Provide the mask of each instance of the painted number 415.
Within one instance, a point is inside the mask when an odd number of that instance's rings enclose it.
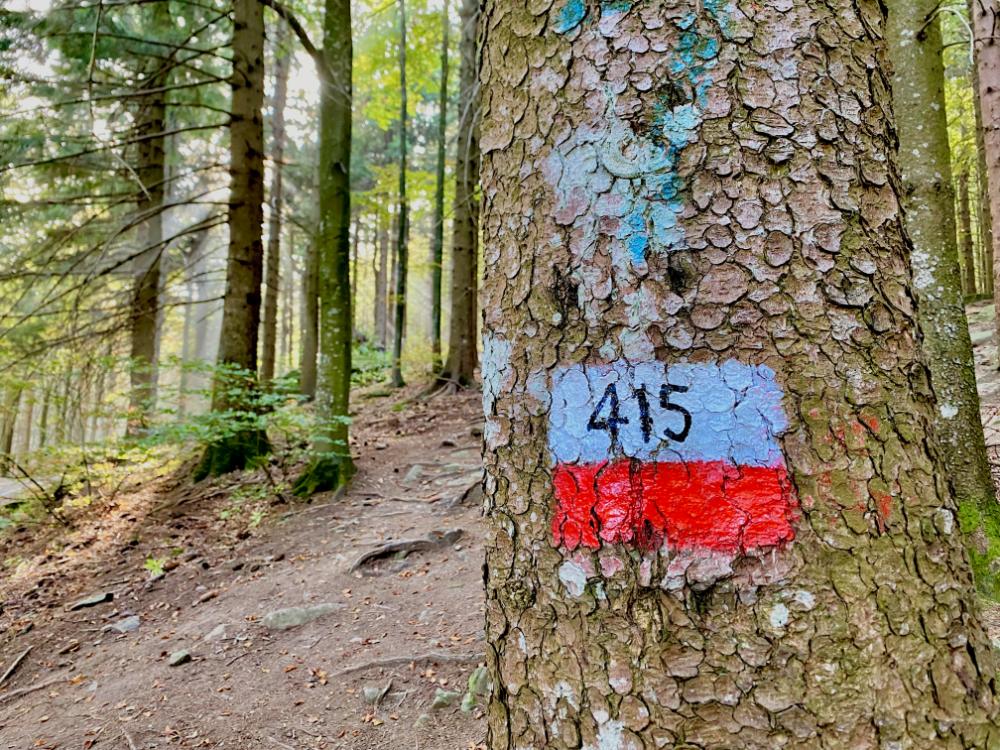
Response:
[[[621,426],[630,424],[629,416],[622,415],[617,385],[613,383],[607,386],[602,397],[590,417],[587,426],[590,431],[599,430],[608,432],[614,445],[618,443]],[[672,441],[684,443],[692,427],[692,415],[687,409],[670,401],[672,394],[688,392],[687,386],[664,383],[659,387],[659,407],[663,410],[681,415],[684,423],[680,431],[665,429],[665,437]],[[653,438],[653,422],[650,411],[650,398],[645,384],[638,387],[629,386],[638,404],[639,412],[639,424],[643,441],[648,444]]]

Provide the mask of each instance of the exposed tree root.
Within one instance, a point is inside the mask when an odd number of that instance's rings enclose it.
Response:
[[[461,538],[464,532],[460,529],[455,529],[444,533],[434,533],[423,539],[403,540],[388,543],[376,549],[365,553],[358,558],[350,568],[351,573],[357,572],[367,565],[379,560],[401,553],[406,554],[413,552],[426,551],[453,544]]]
[[[340,677],[369,669],[394,667],[417,663],[435,662],[442,663],[473,663],[484,659],[484,654],[460,654],[438,653],[429,653],[424,655],[387,658],[368,662],[350,667],[337,672],[335,676]]]

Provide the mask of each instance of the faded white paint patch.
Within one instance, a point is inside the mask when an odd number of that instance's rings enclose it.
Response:
[[[777,603],[772,608],[769,617],[772,627],[777,629],[784,628],[787,624],[789,620],[789,611],[786,605],[782,603]]]
[[[794,592],[793,599],[807,611],[812,610],[815,606],[815,597],[811,592],[804,590]]]
[[[954,531],[954,515],[950,510],[943,508],[939,508],[935,513],[938,517],[940,521],[940,528],[944,534],[949,535]]]
[[[578,598],[583,594],[586,588],[587,580],[587,574],[583,567],[574,561],[566,561],[559,567],[559,578],[571,596]]]
[[[959,411],[958,407],[950,403],[946,403],[940,405],[940,414],[945,419],[953,419],[958,415]]]
[[[510,363],[513,346],[511,342],[488,333],[483,336],[483,351],[481,363],[483,386],[483,406],[485,418],[484,439],[488,448],[496,448],[500,435],[500,426],[494,416],[495,402],[502,388],[504,380],[510,372]]]
[[[624,726],[621,721],[615,720],[603,723],[598,731],[597,744],[596,750],[620,750],[623,742],[623,730]]]

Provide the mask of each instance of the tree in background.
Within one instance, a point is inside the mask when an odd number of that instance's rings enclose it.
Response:
[[[881,5],[840,0],[769,3],[552,3],[546,12],[489,0],[484,9],[483,98],[485,489],[490,538],[486,560],[488,660],[495,685],[488,711],[488,747],[708,747],[732,750],[786,747],[990,748],[1000,741],[993,655],[975,609],[975,591],[959,528],[959,508],[926,437],[937,417],[922,357],[899,200]]]
[[[407,61],[406,38],[406,9],[405,0],[399,0],[399,43],[400,97],[398,195],[398,205],[396,235],[395,281],[393,298],[394,316],[392,367],[391,378],[393,387],[402,387],[404,383],[402,372],[402,356],[406,319],[406,295],[408,263],[409,217],[406,174],[408,169],[407,146],[407,123],[408,119],[406,69]]]
[[[477,192],[479,181],[479,99],[477,33],[479,17],[479,3],[475,0],[463,0],[461,8],[462,25],[459,105],[460,109],[456,156],[456,184],[453,214],[451,304],[448,356],[438,381],[451,387],[467,387],[475,383],[475,370],[478,364],[478,294],[479,200]]]
[[[218,374],[211,406],[217,412],[244,412],[253,409],[252,395],[256,388],[258,334],[261,318],[261,288],[263,280],[263,256],[264,146],[262,113],[264,94],[264,27],[263,6],[256,0],[233,0],[233,60],[230,176],[229,241],[226,282],[218,361],[225,368]],[[208,445],[194,476],[199,479],[244,468],[269,450],[267,434],[251,420],[245,427],[239,425]]]
[[[272,178],[270,188],[270,212],[268,224],[268,239],[266,260],[265,297],[263,316],[263,334],[260,377],[262,384],[269,384],[274,377],[278,332],[278,302],[281,291],[281,238],[283,199],[283,184],[285,133],[285,111],[290,63],[290,53],[285,47],[287,33],[285,24],[279,24],[274,46],[274,90],[271,105],[271,148]]]
[[[349,402],[351,374],[352,318],[351,307],[350,260],[352,109],[352,60],[353,50],[350,0],[325,0],[323,49],[316,59],[321,81],[319,184],[320,218],[316,252],[318,263],[317,281],[320,357],[316,403],[319,433],[314,442],[312,462],[296,484],[295,493],[302,495],[335,488],[347,481],[354,472],[349,443]]]
[[[972,24],[975,65],[975,81],[978,97],[978,111],[982,136],[982,161],[987,189],[986,204],[989,208],[990,228],[1000,226],[1000,131],[1000,45],[996,41],[997,31],[1000,26],[1000,13],[996,0],[970,0],[970,19]],[[1000,273],[995,265],[988,270],[992,274],[995,299],[996,319],[996,341],[1000,353],[1000,285],[997,281]],[[991,231],[992,247],[991,257],[994,264],[1000,262],[1000,254],[997,250],[997,244],[1000,240],[1000,232]],[[1000,369],[1000,360],[996,364]]]
[[[433,221],[432,228],[432,293],[431,316],[431,341],[434,369],[441,367],[442,290],[444,238],[444,218],[447,136],[447,120],[449,57],[449,2],[445,0],[442,12],[442,38],[440,64],[440,89],[436,151],[437,155]]]
[[[970,552],[979,590],[995,598],[1000,597],[1000,579],[992,564],[1000,555],[1000,508],[990,470],[982,426],[971,341],[964,308],[958,251],[947,118],[944,97],[944,71],[941,58],[942,40],[936,0],[906,0],[890,4],[887,32],[894,70],[892,88],[899,140],[898,155],[908,234],[912,241],[913,289],[916,295],[924,350],[939,414],[932,424],[942,460],[942,473],[950,484],[958,505],[961,530],[971,536]]]

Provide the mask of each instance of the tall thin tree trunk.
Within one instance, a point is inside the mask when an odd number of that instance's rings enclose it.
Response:
[[[389,234],[388,217],[385,209],[379,205],[376,209],[376,239],[375,256],[373,260],[374,286],[374,296],[373,313],[376,345],[381,349],[385,349],[387,340],[386,335],[387,301],[386,297],[387,283],[387,273]]]
[[[272,179],[270,190],[270,206],[265,283],[265,298],[263,314],[263,336],[261,360],[261,381],[265,385],[274,379],[277,335],[278,300],[281,292],[281,238],[283,199],[283,169],[285,141],[285,111],[291,54],[284,46],[288,28],[281,22],[274,46],[275,76],[274,92],[271,104],[271,119],[272,139],[271,143]]]
[[[475,383],[475,369],[478,363],[477,331],[478,309],[478,267],[479,203],[477,192],[479,177],[479,115],[477,35],[480,4],[475,0],[463,0],[461,11],[462,27],[460,76],[460,114],[456,162],[456,185],[453,211],[451,305],[448,356],[439,380],[463,387]]]
[[[319,184],[320,219],[318,235],[320,348],[322,355],[318,375],[316,411],[321,427],[313,445],[314,457],[308,468],[295,484],[295,494],[307,496],[316,492],[335,488],[348,480],[355,471],[350,451],[348,423],[352,355],[350,255],[351,194],[350,177],[352,134],[352,47],[350,0],[325,0],[323,66],[321,73]]]
[[[923,347],[938,408],[934,431],[945,475],[959,506],[964,530],[976,534],[970,551],[979,590],[995,598],[1000,597],[1000,579],[991,562],[1000,557],[1000,510],[990,470],[981,419],[972,348],[961,285],[950,152],[944,94],[944,76],[938,0],[892,0],[887,28],[889,45],[895,71],[892,81],[899,142],[898,160],[905,199],[906,224],[912,243],[913,286],[917,299]]]
[[[929,433],[937,418],[922,354],[898,193],[882,3],[853,1],[561,3],[548,9],[486,0],[483,25],[484,353],[487,659],[492,676],[488,748],[786,750],[986,750],[1000,743],[995,660],[980,620],[954,498],[939,474]]]
[[[440,81],[437,141],[436,179],[432,236],[432,291],[431,340],[435,371],[441,368],[442,298],[444,234],[444,204],[446,171],[448,88],[449,64],[449,33],[450,29],[449,2],[445,0],[442,16],[442,41],[440,63]]]
[[[357,304],[358,264],[358,259],[360,236],[362,225],[360,209],[355,216],[351,245],[351,272],[350,276],[351,284],[352,316],[351,323],[352,332],[356,330],[355,312]]]
[[[396,329],[395,321],[396,291],[399,267],[397,260],[398,213],[398,205],[391,211],[390,222],[390,233],[391,241],[390,245],[389,272],[387,291],[386,334],[386,348],[391,351]]]
[[[400,111],[400,135],[397,232],[396,243],[396,275],[394,299],[394,322],[392,367],[391,378],[393,387],[402,387],[404,383],[402,372],[402,351],[405,334],[406,310],[406,294],[408,263],[408,243],[409,219],[406,177],[408,167],[407,146],[408,128],[406,58],[406,9],[405,0],[399,0],[399,29],[400,33],[399,54],[401,106]]]
[[[168,81],[167,67],[159,58],[152,58],[150,74],[145,79],[146,87],[151,93],[141,98],[137,117],[138,161],[136,173],[140,183],[136,210],[143,219],[138,240],[140,247],[132,262],[134,280],[130,310],[130,386],[127,431],[128,436],[138,435],[148,427],[155,404],[156,390],[156,369],[161,263],[163,248],[163,208],[166,180],[166,103],[164,89]],[[169,29],[172,24],[168,2],[159,2],[152,5],[151,25],[155,29]]]
[[[310,239],[305,250],[305,268],[302,281],[302,289],[303,301],[302,305],[300,383],[302,393],[310,399],[315,398],[316,392],[319,325],[319,314],[318,283],[319,265],[317,241]]]
[[[44,388],[42,399],[42,405],[39,418],[38,431],[38,450],[45,448],[48,444],[49,430],[49,420],[52,386],[48,383]]]
[[[963,170],[960,174],[958,180],[959,193],[958,198],[959,238],[963,263],[963,290],[965,294],[972,296],[977,294],[975,245],[972,231],[969,183],[969,174],[967,170]]]
[[[19,413],[22,394],[24,389],[21,384],[6,387],[3,412],[0,416],[0,475],[8,475],[12,467],[14,434]]]
[[[256,387],[258,336],[261,318],[261,289],[263,278],[263,244],[262,237],[264,164],[263,160],[264,36],[263,6],[256,0],[233,0],[233,34],[232,119],[230,127],[230,180],[229,240],[226,283],[219,346],[218,362],[236,371],[236,377],[224,373],[217,377],[212,400],[213,410],[222,411],[237,407],[241,412],[253,406],[242,397],[234,400],[233,391],[238,384],[248,396]],[[269,451],[266,434],[258,428],[240,426],[230,434],[209,446],[194,476],[201,478],[244,468],[248,462]]]
[[[981,114],[984,161],[991,229],[1000,225],[1000,44],[997,39],[1000,32],[1000,14],[996,0],[971,0],[971,18],[974,36],[974,52],[978,102]],[[994,262],[991,271],[996,313],[996,339],[998,346],[998,361],[994,364],[1000,369],[1000,285],[996,282],[1000,274],[1000,252],[995,251],[1000,238],[1000,232],[991,231],[992,241],[986,256]]]
[[[282,321],[280,336],[281,347],[279,360],[287,372],[294,368],[292,355],[294,334],[295,292],[296,286],[292,282],[296,272],[293,252],[294,248],[289,244],[287,252],[283,254],[284,275],[287,281],[282,287],[283,305],[280,312]]]

